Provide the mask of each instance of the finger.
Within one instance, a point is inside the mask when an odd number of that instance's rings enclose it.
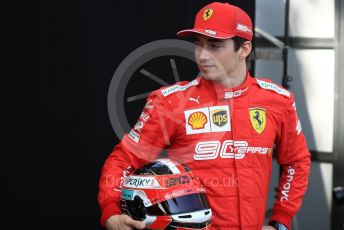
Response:
[[[131,221],[134,220],[129,216],[125,214],[122,215],[123,220],[122,218],[124,224],[129,225],[131,225]]]
[[[132,225],[132,221],[131,217],[130,217],[126,215],[124,217],[123,215],[122,223],[123,223],[120,229],[117,230],[134,230],[134,227]]]
[[[142,221],[137,221],[133,220],[133,227],[137,229],[144,229],[145,227],[145,223]]]
[[[128,225],[133,227],[137,229],[144,229],[145,227],[145,223],[142,221],[137,221],[132,219],[131,217],[127,216],[125,218],[125,223]]]

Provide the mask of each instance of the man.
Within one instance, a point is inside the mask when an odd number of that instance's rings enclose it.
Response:
[[[298,210],[307,186],[310,167],[310,156],[297,114],[293,95],[281,87],[267,80],[252,78],[247,70],[246,59],[251,52],[253,31],[252,23],[248,15],[240,8],[224,3],[215,2],[202,8],[196,16],[194,28],[178,32],[179,37],[193,36],[196,46],[195,55],[201,76],[190,82],[181,82],[169,87],[165,87],[153,92],[147,99],[147,103],[136,125],[115,148],[105,163],[100,181],[99,201],[102,212],[102,224],[109,229],[141,229],[145,227],[143,222],[133,220],[129,217],[121,214],[119,203],[121,180],[131,168],[137,168],[157,157],[162,149],[166,148],[169,157],[185,162],[200,179],[206,188],[209,202],[214,214],[212,229],[256,229],[290,229],[291,220]],[[274,146],[278,147],[277,159],[283,170],[280,181],[278,194],[269,226],[263,226],[266,202],[272,165],[272,154]]]

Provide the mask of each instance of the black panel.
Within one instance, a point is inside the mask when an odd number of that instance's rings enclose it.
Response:
[[[97,202],[98,180],[104,160],[118,141],[110,124],[107,109],[107,93],[112,76],[123,59],[132,51],[144,44],[160,39],[174,38],[177,31],[192,25],[193,15],[206,1],[181,0],[119,1],[110,0],[98,1],[85,0],[81,1],[28,1],[18,0],[1,2],[2,36],[5,40],[2,44],[2,53],[6,61],[1,68],[1,91],[0,135],[2,142],[0,166],[1,178],[0,229],[96,229],[100,229],[100,214]],[[254,8],[254,1],[238,1],[234,2],[243,5],[253,16]],[[138,112],[136,108],[127,108],[128,119],[136,120]],[[165,71],[158,66],[157,71]]]

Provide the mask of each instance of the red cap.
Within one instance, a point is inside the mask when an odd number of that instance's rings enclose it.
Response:
[[[231,5],[227,3],[214,2],[202,8],[197,14],[195,19],[194,28],[180,31],[176,34],[179,36],[184,37],[190,36],[196,33],[220,39],[224,39],[231,38],[235,36],[241,37],[250,41],[252,41],[253,33],[253,29],[252,22],[250,18],[247,13],[238,7]]]

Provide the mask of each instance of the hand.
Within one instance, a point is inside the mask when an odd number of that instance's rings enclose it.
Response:
[[[270,226],[264,226],[263,225],[262,230],[276,230],[274,227]]]
[[[123,214],[121,215],[114,215],[109,217],[106,222],[106,228],[109,230],[133,230],[134,228],[137,229],[144,229],[145,227],[145,223],[142,221],[138,221],[134,220],[130,217],[127,215]]]

